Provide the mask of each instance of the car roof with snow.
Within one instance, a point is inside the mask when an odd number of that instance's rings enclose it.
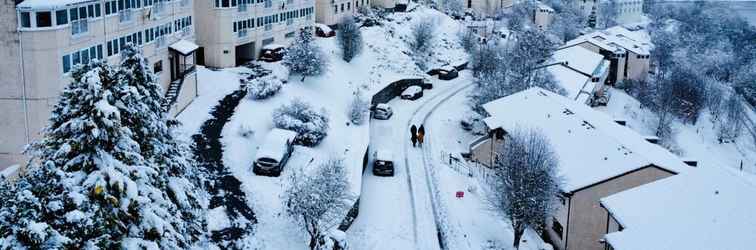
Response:
[[[408,87],[401,93],[404,94],[410,94],[417,93],[422,91],[422,89],[421,87],[416,85],[413,85]]]
[[[602,206],[606,208],[622,227],[622,231],[609,233],[604,238],[616,250],[647,249],[651,246],[655,249],[663,250],[682,249],[753,249],[753,239],[756,239],[756,200],[752,198],[756,190],[756,183],[752,175],[740,173],[728,167],[705,166],[692,169],[686,172],[618,193],[601,199]]]
[[[628,127],[617,124],[608,115],[560,95],[538,87],[534,87],[485,104],[482,107],[491,115],[483,120],[489,128],[501,128],[507,131],[522,128],[534,128],[540,130],[549,140],[559,159],[558,173],[565,178],[562,188],[564,192],[571,193],[592,185],[645,167],[654,166],[670,172],[679,173],[690,168],[683,161],[661,146],[650,143],[642,136]]]
[[[376,108],[385,109],[389,109],[391,108],[390,105],[389,105],[385,103],[380,103],[376,105]]]
[[[287,141],[293,141],[297,134],[296,132],[289,130],[275,128],[267,134],[262,144],[257,152],[255,159],[264,158],[280,159],[286,152],[286,145]]]
[[[263,45],[262,49],[267,50],[272,50],[281,49],[285,48],[285,46],[280,44],[269,44],[264,46]]]
[[[393,152],[389,150],[378,150],[376,153],[376,158],[377,160],[386,161],[393,161]]]
[[[314,26],[321,29],[322,31],[327,33],[333,30],[328,26],[324,24],[320,23],[315,23]]]

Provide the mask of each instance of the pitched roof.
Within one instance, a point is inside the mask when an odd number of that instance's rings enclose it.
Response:
[[[627,127],[617,124],[608,116],[587,106],[541,88],[532,88],[482,105],[491,116],[483,120],[491,128],[503,128],[505,131],[523,127],[540,129],[549,139],[559,159],[559,172],[565,180],[562,190],[569,193],[629,172],[652,165],[677,173],[689,168],[681,160],[662,147],[648,142],[639,134]]]
[[[685,249],[713,249],[728,250],[753,249],[753,239],[756,239],[756,201],[752,196],[756,191],[756,185],[729,169],[711,168],[692,169],[687,172],[628,190],[603,198],[601,202],[624,227],[622,231],[610,233],[604,237],[616,250],[645,249],[651,248],[660,250]]]
[[[567,48],[587,42],[595,45],[609,51],[619,51],[628,50],[641,55],[649,55],[652,45],[650,42],[650,37],[642,31],[632,31],[620,26],[616,26],[603,30],[597,31],[580,36],[572,40],[568,41],[559,48]]]
[[[569,67],[588,75],[594,75],[600,72],[596,72],[604,61],[604,57],[600,54],[594,52],[579,46],[575,46],[556,50],[550,59],[554,62],[566,62]]]

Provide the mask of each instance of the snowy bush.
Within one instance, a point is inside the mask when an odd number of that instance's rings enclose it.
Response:
[[[328,67],[327,57],[319,46],[315,44],[313,36],[311,32],[307,30],[301,30],[291,46],[288,48],[283,60],[283,64],[287,66],[291,72],[301,74],[303,82],[306,76],[314,76],[322,74]]]
[[[279,92],[282,88],[283,83],[278,77],[271,75],[267,75],[269,76],[260,77],[245,81],[247,91],[251,98],[256,100],[269,98]]]
[[[459,40],[459,42],[462,47],[466,52],[471,53],[475,52],[478,45],[477,36],[472,30],[466,28],[462,28],[458,33],[457,35]]]
[[[290,104],[281,106],[273,111],[273,122],[277,128],[285,129],[294,131],[298,133],[295,143],[306,146],[314,146],[320,143],[327,135],[329,127],[329,120],[327,111],[324,109],[317,111],[308,103],[298,99],[294,99]]]
[[[363,45],[363,41],[362,37],[361,32],[355,21],[353,17],[347,16],[342,18],[339,24],[339,30],[337,36],[338,44],[342,51],[342,57],[345,61],[349,62],[356,56],[361,52]]]
[[[365,121],[365,117],[369,109],[369,104],[367,99],[363,95],[359,89],[354,92],[352,101],[348,107],[348,114],[350,121],[356,125],[361,125]]]
[[[427,53],[432,47],[435,41],[435,36],[436,28],[437,24],[431,19],[424,19],[416,22],[412,27],[412,35],[411,39],[410,46],[415,53]]]

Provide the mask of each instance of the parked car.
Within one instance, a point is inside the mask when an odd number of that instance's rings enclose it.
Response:
[[[270,44],[263,46],[261,50],[259,59],[266,62],[276,62],[282,60],[285,54],[285,46],[277,44]]]
[[[319,23],[314,23],[315,31],[316,36],[321,37],[332,37],[336,35],[335,31],[334,31],[328,26],[324,24]]]
[[[439,79],[444,80],[450,80],[455,78],[458,77],[458,72],[454,67],[450,66],[444,66],[438,71],[438,75]]]
[[[377,176],[394,176],[394,172],[393,153],[388,150],[377,150],[374,155],[373,174]]]
[[[414,100],[418,99],[423,96],[423,89],[419,86],[413,85],[415,86],[410,86],[408,87],[402,92],[400,98],[410,100]]]
[[[280,176],[282,171],[293,151],[293,144],[297,133],[293,131],[275,128],[265,138],[261,147],[258,149],[253,166],[253,172],[257,175],[261,175]]]
[[[387,104],[384,103],[380,103],[375,106],[373,110],[373,118],[381,120],[387,120],[393,115],[393,111],[391,107]]]

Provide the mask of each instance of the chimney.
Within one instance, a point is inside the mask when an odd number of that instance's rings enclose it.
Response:
[[[697,167],[698,165],[698,164],[697,160],[693,159],[689,159],[685,158],[687,159],[683,159],[683,162],[687,165],[691,167]]]
[[[650,143],[654,144],[658,144],[660,139],[658,137],[654,136],[645,136],[644,139]]]
[[[617,119],[619,120],[615,120],[615,124],[616,123],[622,126],[626,126],[626,120],[625,120]]]

